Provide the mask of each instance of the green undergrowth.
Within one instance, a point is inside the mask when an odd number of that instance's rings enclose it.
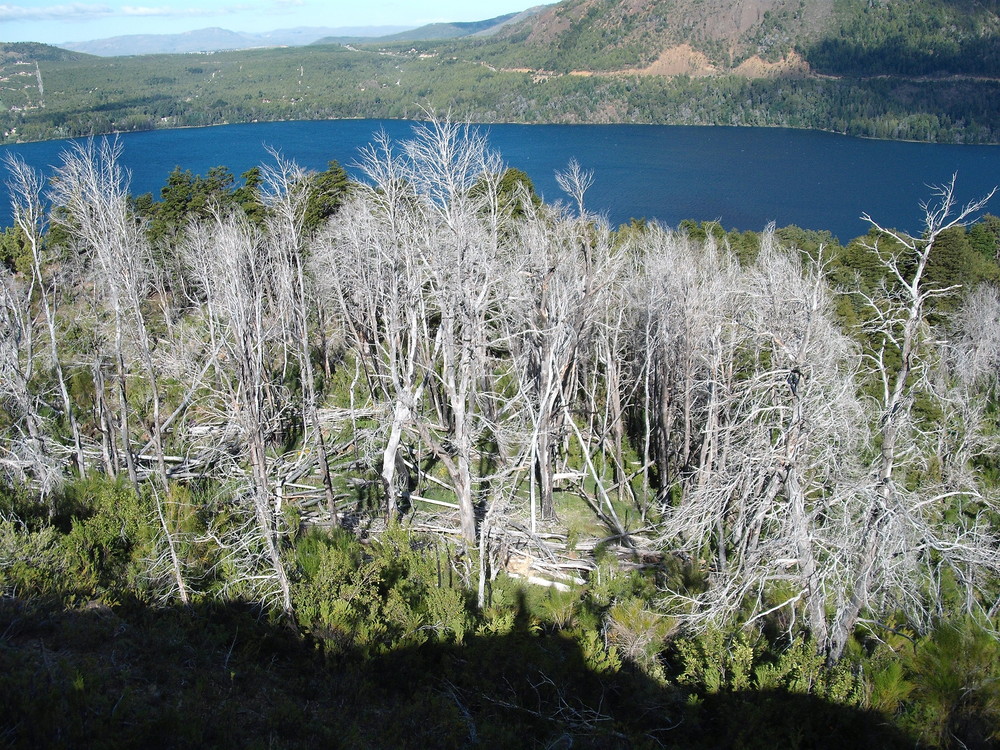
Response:
[[[530,586],[500,573],[486,586],[481,607],[475,594],[478,563],[463,546],[396,526],[363,541],[347,531],[304,531],[290,538],[285,561],[292,579],[294,612],[292,619],[227,596],[226,568],[198,534],[224,524],[224,512],[189,514],[181,493],[169,522],[182,540],[189,571],[202,570],[191,606],[163,605],[147,563],[157,544],[149,497],[138,496],[119,481],[76,485],[33,513],[15,488],[3,489],[0,528],[0,734],[6,747],[569,747],[961,747],[991,747],[1000,713],[1000,657],[996,640],[970,622],[943,622],[933,632],[854,641],[847,658],[828,667],[805,636],[761,627],[695,632],[656,607],[658,587],[698,577],[678,564],[630,570],[600,548],[587,585],[565,592]]]

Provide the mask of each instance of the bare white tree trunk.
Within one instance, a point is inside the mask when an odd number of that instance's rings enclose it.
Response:
[[[510,286],[505,306],[508,310],[506,337],[513,342],[513,366],[531,424],[532,489],[536,486],[542,519],[555,518],[554,480],[559,431],[563,426],[566,405],[575,401],[573,382],[581,361],[598,356],[594,344],[595,330],[603,320],[602,332],[606,343],[614,334],[606,311],[620,277],[625,249],[613,246],[607,227],[597,226],[586,212],[575,218],[549,209],[534,211],[528,210],[516,224],[512,250],[519,255],[507,276]],[[574,161],[568,171],[557,176],[580,210],[590,178]],[[615,424],[620,426],[617,383],[605,396],[616,410]],[[613,378],[617,367],[608,348],[603,383]],[[600,396],[590,387],[589,398],[592,405]]]
[[[280,309],[287,319],[288,335],[294,342],[294,355],[298,363],[303,396],[303,410],[305,439],[311,443],[319,471],[328,510],[335,525],[339,520],[326,448],[318,415],[318,400],[310,337],[309,312],[312,292],[305,273],[305,256],[309,249],[304,227],[304,218],[308,195],[308,176],[293,164],[274,154],[276,165],[264,171],[265,201],[269,208],[268,241],[278,254],[274,267],[278,298],[283,300]]]
[[[111,307],[114,322],[112,340],[119,404],[118,425],[121,447],[131,482],[138,494],[141,490],[132,438],[128,385],[130,359],[137,359],[151,393],[151,414],[150,426],[160,492],[153,492],[156,510],[168,547],[179,598],[186,604],[189,598],[175,541],[160,503],[170,495],[160,417],[160,376],[153,359],[153,346],[144,309],[152,282],[152,255],[142,226],[129,207],[128,179],[119,163],[120,145],[106,141],[96,150],[92,143],[64,153],[53,192],[56,202],[67,210],[70,229],[81,248],[92,260],[96,288],[102,301]]]
[[[488,349],[495,325],[492,318],[503,273],[497,245],[497,222],[490,218],[489,188],[478,195],[471,189],[480,180],[493,181],[500,173],[499,164],[479,134],[456,124],[434,120],[397,151],[384,135],[363,155],[362,166],[373,185],[342,210],[318,252],[325,258],[320,276],[337,291],[341,310],[386,415],[386,436],[379,465],[385,490],[387,512],[392,516],[406,486],[398,477],[400,452],[406,435],[416,435],[446,469],[457,502],[462,534],[470,543],[476,540],[481,441],[494,430],[483,407],[490,378]]]
[[[925,317],[927,300],[955,290],[935,288],[925,282],[925,272],[941,232],[969,223],[993,195],[964,205],[956,203],[954,177],[951,182],[935,189],[934,200],[925,204],[925,231],[920,238],[884,228],[865,214],[864,218],[897,248],[883,260],[890,279],[878,298],[868,298],[872,321],[867,333],[877,343],[866,359],[871,378],[881,386],[875,417],[880,452],[864,494],[868,502],[858,526],[863,542],[855,554],[853,579],[832,623],[828,653],[831,661],[840,657],[863,609],[877,603],[888,587],[897,587],[896,595],[917,619],[924,609],[914,585],[929,573],[927,554],[940,557],[934,564],[959,571],[959,579],[974,588],[977,568],[1000,570],[1000,556],[988,530],[979,519],[968,528],[950,528],[934,518],[933,507],[957,493],[979,494],[974,484],[955,487],[930,487],[924,492],[911,493],[897,480],[903,463],[920,457],[919,434],[911,422],[912,399],[927,379],[934,355],[924,357],[921,350],[933,350]],[[976,601],[971,587],[966,601],[971,609]]]
[[[79,476],[84,477],[86,470],[81,434],[75,408],[70,397],[58,348],[58,337],[56,329],[56,307],[53,294],[43,274],[43,254],[42,245],[45,228],[45,217],[41,202],[43,183],[42,177],[18,158],[8,154],[4,162],[11,176],[8,185],[11,196],[14,221],[30,248],[34,283],[39,293],[40,303],[48,334],[50,358],[65,416],[69,424],[74,444],[74,456]]]
[[[203,311],[214,342],[213,369],[218,407],[238,432],[240,444],[247,446],[243,458],[250,464],[249,490],[255,523],[252,532],[261,545],[269,572],[262,582],[254,572],[255,558],[253,539],[239,538],[235,543],[244,559],[237,567],[246,569],[247,582],[266,600],[275,595],[286,616],[292,613],[291,588],[280,550],[282,516],[274,503],[267,447],[269,436],[277,433],[286,397],[271,372],[282,360],[286,332],[283,326],[284,313],[280,309],[280,296],[273,286],[281,269],[275,267],[274,256],[264,245],[264,241],[241,216],[216,214],[209,225],[192,227],[185,242],[184,251],[198,290],[203,296]]]
[[[0,410],[6,413],[6,427],[0,433],[0,468],[9,478],[36,482],[43,498],[59,485],[61,474],[56,458],[51,454],[54,446],[46,433],[46,426],[39,411],[39,398],[33,391],[32,380],[37,354],[34,345],[34,324],[30,314],[32,286],[26,287],[0,267]]]
[[[839,486],[851,486],[857,475],[849,459],[864,439],[864,417],[856,398],[852,346],[834,325],[831,301],[820,266],[801,267],[795,254],[777,247],[772,234],[765,233],[756,265],[747,269],[729,295],[733,306],[721,315],[707,344],[708,388],[699,468],[679,507],[668,515],[664,529],[694,557],[708,545],[715,551],[710,590],[693,602],[692,618],[726,621],[749,602],[757,601],[754,618],[784,607],[793,613],[802,606],[810,633],[822,649],[828,638],[827,610],[832,592],[827,552],[832,544],[827,518],[838,509]],[[780,581],[789,593],[779,601],[766,602]]]

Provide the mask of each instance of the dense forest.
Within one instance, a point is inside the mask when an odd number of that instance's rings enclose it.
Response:
[[[738,2],[731,0],[563,0],[516,24],[512,24],[487,37],[454,39],[438,49],[464,58],[471,50],[492,64],[564,72],[575,70],[606,72],[643,68],[654,62],[664,50],[684,43],[701,52],[716,69],[731,69],[755,55],[773,63],[795,52],[803,56],[813,70],[826,75],[865,77],[884,75],[916,76],[945,75],[997,76],[999,6],[995,1],[961,0],[745,0]]]
[[[668,20],[706,10],[700,3],[648,2],[639,9],[615,0],[572,0],[489,37],[265,49],[195,54],[100,58],[36,44],[0,44],[0,144],[174,127],[292,119],[373,118],[420,118],[420,107],[434,108],[472,122],[587,123],[772,126],[818,129],[866,137],[958,143],[999,143],[997,8],[995,3],[926,1],[832,2],[829,16],[813,19],[805,3],[768,11],[738,38],[723,38]],[[708,68],[681,75],[648,74],[644,68],[677,43],[689,45],[703,55]],[[737,73],[736,66],[752,57],[774,62],[797,54],[805,66],[760,78]],[[541,34],[535,26],[551,15],[559,33]]]
[[[749,79],[732,75],[703,78],[626,75],[602,76],[557,75],[537,77],[529,73],[494,70],[483,64],[404,50],[385,54],[326,47],[317,48],[84,60],[42,64],[45,98],[39,98],[34,63],[19,66],[21,87],[0,93],[0,142],[10,143],[162,128],[260,121],[348,118],[422,118],[419,103],[474,122],[575,123],[625,123],[794,127],[831,131],[866,137],[961,143],[1000,142],[1000,112],[995,105],[1000,83],[980,80],[930,80],[917,83],[886,78],[858,80],[825,78]]]
[[[954,182],[930,190],[920,237],[879,225],[847,245],[794,227],[741,234],[710,224],[608,226],[586,210],[589,175],[573,162],[557,177],[567,202],[543,205],[525,174],[502,164],[476,129],[432,119],[402,145],[378,138],[362,154],[363,183],[352,183],[336,162],[312,174],[279,157],[236,178],[222,166],[203,176],[175,170],[158,196],[131,196],[116,142],[80,143],[66,152],[50,183],[13,157],[6,164],[15,222],[0,238],[0,647],[0,733],[9,747],[157,746],[546,747],[991,747],[1000,737],[999,547],[1000,220],[984,213],[990,195],[963,201]]]
[[[993,0],[982,2],[978,0],[923,0],[919,2],[880,2],[843,4],[835,30],[810,44],[803,45],[803,54],[817,72],[839,75],[861,76],[897,75],[910,76],[959,75],[996,79],[1000,72],[1000,39],[997,35],[999,4]]]

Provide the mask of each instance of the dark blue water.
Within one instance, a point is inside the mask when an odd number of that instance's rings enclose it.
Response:
[[[562,199],[553,175],[573,158],[595,173],[595,184],[586,197],[589,210],[604,214],[613,226],[641,216],[673,227],[683,219],[718,220],[726,229],[761,230],[768,222],[829,230],[844,241],[866,232],[868,226],[858,217],[866,211],[881,223],[912,232],[921,231],[920,201],[930,197],[929,185],[940,184],[958,173],[958,196],[963,202],[980,197],[1000,182],[1000,146],[957,146],[865,140],[817,132],[780,129],[667,126],[544,126],[494,125],[482,127],[507,164],[527,171],[547,201]],[[125,164],[132,172],[132,193],[152,192],[156,197],[175,165],[201,175],[217,164],[227,166],[236,175],[269,160],[268,145],[305,167],[321,171],[332,158],[349,168],[380,127],[397,140],[412,136],[412,123],[397,121],[346,120],[337,121],[265,123],[139,133],[122,136]],[[58,162],[65,140],[1,147],[0,152],[13,150],[34,166],[45,169]],[[0,206],[0,226],[10,223],[6,194]],[[1000,214],[999,197],[989,210]]]

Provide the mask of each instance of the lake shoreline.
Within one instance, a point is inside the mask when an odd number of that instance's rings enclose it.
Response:
[[[960,195],[965,201],[990,192],[1000,174],[1000,148],[967,144],[933,144],[871,139],[814,130],[771,127],[473,123],[482,130],[506,164],[527,172],[546,201],[555,202],[563,198],[553,174],[574,159],[596,176],[586,207],[616,227],[636,217],[675,227],[683,220],[716,221],[728,229],[760,231],[769,223],[830,232],[843,243],[868,231],[859,217],[867,212],[881,222],[917,234],[921,231],[919,203],[930,196],[928,185],[945,183],[958,171]],[[109,135],[122,141],[124,165],[132,171],[132,193],[158,195],[175,166],[202,175],[215,166],[226,166],[235,176],[271,160],[265,146],[273,146],[306,169],[321,171],[335,158],[360,180],[354,165],[360,147],[370,144],[375,133],[384,128],[395,141],[409,139],[418,120],[350,118],[333,120],[292,120],[147,130]],[[0,146],[0,151],[20,154],[31,166],[48,171],[73,138]],[[0,226],[9,222],[9,206],[0,206]]]
[[[739,125],[671,123],[619,122],[547,122],[507,120],[486,122],[458,120],[464,124],[487,127],[495,125],[513,125],[529,127],[565,126],[570,127],[634,126],[639,127],[680,127],[788,130],[815,133],[823,133],[860,140],[893,143],[908,143],[934,145],[1000,147],[1000,142],[968,143],[958,143],[859,135],[830,129],[802,127],[787,125]],[[201,129],[246,125],[285,123],[310,123],[370,120],[413,123],[428,122],[429,119],[383,117],[379,118],[346,116],[333,118],[275,119],[214,123],[206,125],[174,125],[134,130],[113,130],[84,136],[47,138],[36,140],[12,140],[0,139],[0,148],[58,141],[77,141],[106,137],[165,131]]]

